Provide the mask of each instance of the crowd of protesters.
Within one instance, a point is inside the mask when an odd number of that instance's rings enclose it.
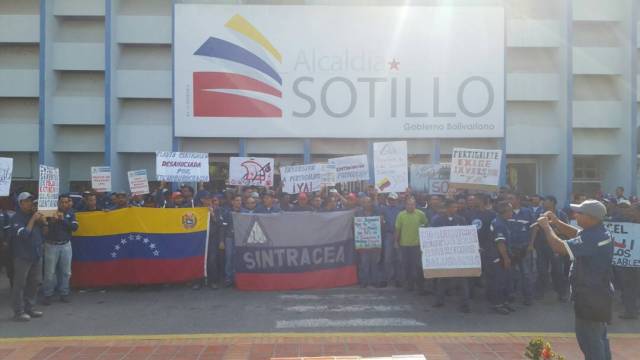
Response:
[[[321,212],[354,210],[356,216],[380,216],[382,227],[382,248],[358,250],[358,277],[360,287],[398,287],[424,295],[434,295],[433,307],[445,307],[447,297],[458,297],[460,311],[466,313],[472,310],[472,301],[484,293],[494,313],[507,315],[518,309],[514,305],[518,300],[525,306],[531,306],[552,289],[558,301],[565,302],[569,299],[569,257],[554,254],[545,239],[545,234],[533,225],[542,214],[551,212],[564,222],[570,222],[573,216],[569,208],[561,209],[554,196],[526,195],[504,188],[496,193],[460,191],[446,195],[430,195],[410,191],[380,194],[373,185],[358,193],[341,192],[332,188],[313,193],[288,194],[251,186],[230,188],[220,193],[209,192],[204,184],[196,191],[190,185],[181,185],[177,191],[170,190],[171,184],[162,183],[152,193],[142,196],[130,196],[126,192],[100,193],[89,190],[78,196],[67,194],[60,195],[59,210],[55,215],[46,217],[37,211],[37,199],[25,191],[14,197],[15,210],[4,209],[0,212],[1,264],[6,270],[12,287],[12,307],[17,321],[26,321],[43,315],[35,309],[39,285],[42,281],[42,304],[50,306],[55,296],[63,302],[69,302],[72,252],[70,242],[72,234],[80,225],[75,217],[76,212],[111,211],[128,207],[182,208],[203,207],[210,208],[210,221],[207,278],[190,285],[193,289],[227,287],[234,286],[233,252],[234,248],[233,212],[262,214],[295,211]],[[458,226],[473,225],[477,228],[482,262],[482,276],[478,278],[460,278],[424,279],[418,233],[420,227]],[[624,319],[638,319],[637,301],[640,290],[640,268],[616,267],[614,271],[617,290],[621,291],[625,311],[619,315]],[[609,221],[640,222],[640,203],[635,199],[626,199],[623,188],[617,188],[615,195],[595,195],[597,199],[607,206]],[[573,203],[580,203],[587,199],[586,195],[576,194]]]

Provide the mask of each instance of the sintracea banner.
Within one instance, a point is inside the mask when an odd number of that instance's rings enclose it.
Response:
[[[208,153],[173,152],[159,151],[156,154],[156,173],[157,179],[161,181],[178,182],[209,182],[209,168]]]
[[[367,155],[363,154],[364,155],[357,155],[334,158],[328,159],[328,163],[336,165],[336,176],[337,174],[336,182],[341,183],[359,181],[369,181],[369,167]]]
[[[377,190],[382,193],[395,192],[405,192],[408,187],[408,170],[407,145],[407,141],[397,141],[393,142],[373,143],[374,179]]]
[[[424,6],[272,6],[192,4],[179,4],[175,5],[174,48],[174,100],[175,135],[187,137],[278,137],[379,138],[476,138],[503,137],[504,129],[504,12],[502,7]]]
[[[450,180],[450,184],[458,188],[496,190],[499,184],[502,159],[502,150],[497,150],[454,148],[452,152],[452,158]]]

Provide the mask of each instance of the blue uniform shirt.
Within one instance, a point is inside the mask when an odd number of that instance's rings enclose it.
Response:
[[[565,246],[572,262],[569,278],[572,289],[581,286],[585,286],[595,288],[606,286],[612,291],[610,285],[612,272],[613,244],[611,236],[602,223],[591,228],[579,231],[578,236],[565,242]],[[584,276],[577,276],[576,271],[578,264],[582,267]]]
[[[12,237],[12,247],[14,256],[28,261],[39,261],[42,255],[42,249],[44,238],[41,225],[35,224],[34,225],[31,231],[27,229],[27,225],[33,214],[26,214],[19,210],[18,210],[12,219],[12,227],[11,231]]]
[[[277,213],[281,212],[279,208],[275,206],[269,207],[271,208],[266,208],[263,204],[259,204],[256,208],[256,213],[267,214],[273,213]]]
[[[491,223],[490,227],[491,233],[491,237],[493,244],[485,249],[485,255],[489,261],[493,262],[497,262],[500,258],[500,254],[497,247],[498,243],[502,242],[506,244],[510,243],[511,235],[511,231],[508,225],[507,221],[499,216],[497,216]]]
[[[520,208],[518,211],[514,210],[512,218],[508,220],[508,224],[511,234],[511,238],[508,243],[509,248],[520,248],[528,246],[530,240],[531,232],[530,227],[536,220],[530,208]]]
[[[491,225],[492,221],[496,218],[496,214],[493,211],[485,209],[475,210],[477,209],[468,209],[462,214],[465,218],[468,224],[474,225],[478,231],[478,236],[479,244],[480,248],[483,248],[493,246],[493,241],[492,236]]]
[[[403,209],[399,206],[383,206],[380,208],[385,223],[384,226],[384,233],[395,233],[395,225],[396,219],[398,215]]]
[[[455,226],[462,226],[468,224],[465,218],[459,215],[450,216],[446,215],[435,215],[430,225],[434,227]]]
[[[78,221],[76,219],[75,213],[69,211],[63,215],[63,220],[51,219],[49,222],[49,231],[47,239],[48,241],[53,243],[62,244],[66,243],[70,241],[72,236],[72,233],[78,229],[79,225]]]

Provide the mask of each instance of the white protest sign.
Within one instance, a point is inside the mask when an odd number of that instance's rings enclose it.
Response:
[[[419,234],[422,253],[422,261],[425,278],[455,277],[476,277],[481,275],[481,262],[477,232],[477,228],[471,224],[467,226],[458,226],[438,227],[420,228]]]
[[[158,151],[156,154],[156,176],[159,181],[180,182],[209,182],[209,166],[208,153],[171,152],[163,151]]]
[[[640,224],[621,222],[604,222],[605,225],[612,237],[614,250],[613,261],[612,260],[614,266],[625,267],[640,267],[640,244],[636,246],[635,241],[640,237]]]
[[[336,182],[341,183],[359,181],[369,181],[369,168],[367,155],[354,155],[352,156],[348,156],[329,159],[327,163],[336,165],[336,171],[337,175]]]
[[[274,159],[272,158],[235,157],[230,157],[229,166],[229,185],[252,186],[262,186],[269,187],[273,186],[274,168]]]
[[[150,193],[149,188],[147,173],[146,169],[128,171],[128,176],[130,191],[132,195],[142,195]]]
[[[286,166],[280,168],[280,173],[283,192],[291,194],[295,194],[303,192],[309,192],[320,191],[323,186],[330,186],[335,183],[335,165],[329,164],[308,164],[306,165]]]
[[[383,193],[396,192],[404,192],[408,187],[408,172],[407,145],[407,141],[398,141],[394,142],[389,142],[373,143],[374,176],[375,184],[379,192]]]
[[[499,184],[502,155],[502,150],[496,150],[454,148],[452,153],[452,157],[450,181],[451,185],[459,188],[489,190],[496,190]]]
[[[354,217],[354,224],[355,246],[356,249],[378,249],[382,247],[381,222],[381,218],[378,216],[371,216],[367,217]]]
[[[0,196],[6,196],[10,195],[10,189],[12,177],[13,162],[13,158],[6,158],[0,157]]]
[[[414,164],[410,165],[410,186],[414,191],[425,192],[434,195],[442,195],[447,194],[449,186],[450,167],[450,163],[445,163],[441,164]]]
[[[91,167],[91,185],[93,189],[97,192],[112,192],[111,179],[111,168],[107,166],[101,166],[99,167]]]
[[[59,184],[59,169],[55,167],[40,165],[39,170],[39,179],[38,202],[38,210],[48,216],[52,216],[57,212],[58,208]]]

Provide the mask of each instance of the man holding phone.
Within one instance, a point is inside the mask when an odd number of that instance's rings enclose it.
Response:
[[[11,293],[11,300],[15,321],[24,322],[29,321],[33,318],[43,317],[43,313],[34,309],[38,290],[42,275],[42,247],[47,224],[45,216],[34,208],[33,196],[27,192],[21,192],[18,197],[19,208],[12,220],[12,243],[14,262],[14,274],[13,287]]]

